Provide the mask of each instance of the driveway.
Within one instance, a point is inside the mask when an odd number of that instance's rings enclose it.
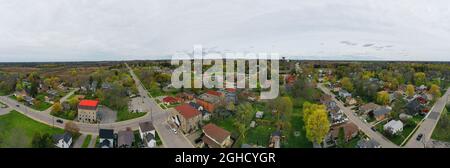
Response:
[[[81,134],[79,138],[78,136],[78,139],[74,142],[73,147],[74,148],[81,148],[84,141],[86,137],[86,134],[82,134],[82,136]]]

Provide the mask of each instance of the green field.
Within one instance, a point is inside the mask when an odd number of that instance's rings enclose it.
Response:
[[[447,106],[447,108],[443,110],[446,110],[442,112],[441,117],[432,135],[432,139],[443,141],[450,142],[450,130],[449,132],[450,126],[450,112]]]
[[[0,147],[20,147],[18,148],[26,147],[31,147],[32,136],[37,133],[43,134],[48,133],[52,135],[55,134],[60,134],[64,132],[64,129],[54,128],[33,120],[16,111],[12,111],[8,114],[0,116]]]
[[[92,138],[92,135],[87,135],[84,141],[83,140],[82,148],[87,148],[88,147],[90,142]]]
[[[117,113],[117,122],[122,121],[128,120],[141,117],[145,115],[146,113],[147,112],[132,113],[127,110],[129,109],[124,109],[126,110],[119,110]]]

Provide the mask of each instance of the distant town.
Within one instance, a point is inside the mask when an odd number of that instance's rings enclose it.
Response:
[[[279,96],[274,99],[260,99],[260,93],[265,90],[258,84],[258,88],[174,88],[171,84],[172,72],[178,67],[171,64],[169,60],[66,63],[0,63],[0,148],[450,148],[450,104],[448,99],[450,92],[450,64],[445,62],[321,61],[283,60],[279,64]],[[207,70],[210,66],[204,65],[203,70]]]

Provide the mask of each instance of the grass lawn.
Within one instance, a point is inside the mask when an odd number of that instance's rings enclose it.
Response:
[[[344,145],[344,148],[356,148],[357,143],[361,138],[362,137],[358,136],[352,139]]]
[[[450,112],[447,107],[446,111],[443,111],[442,115],[441,113],[441,117],[437,124],[435,129],[432,135],[432,139],[434,139],[436,140],[450,142]]]
[[[87,135],[82,145],[82,148],[88,148],[90,142],[92,138],[92,135]]]
[[[402,132],[397,135],[390,135],[384,131],[383,127],[387,122],[388,121],[383,121],[375,126],[377,131],[381,133],[388,139],[392,142],[397,145],[400,145],[414,129],[416,127],[417,123],[413,125],[404,125],[403,130]]]
[[[246,136],[246,140],[245,143],[250,144],[254,144],[260,146],[268,146],[268,144],[270,137],[271,133],[275,131],[276,129],[275,127],[259,125],[254,128],[250,128]]]
[[[48,133],[52,135],[55,134],[60,134],[64,132],[64,129],[54,128],[51,127],[29,118],[16,111],[12,111],[8,114],[0,116],[0,131],[1,129],[0,136],[0,147],[31,147],[32,137],[37,133],[43,134]]]
[[[69,111],[65,111],[57,113],[55,113],[51,112],[50,114],[56,117],[57,117],[69,120],[74,120],[77,116],[77,112],[73,110]]]
[[[124,109],[126,110],[119,110],[117,113],[117,121],[123,121],[132,119],[141,117],[145,115],[146,113],[147,112],[132,113],[127,110],[129,109]]]
[[[296,102],[294,104],[294,110],[292,114],[291,122],[292,126],[292,131],[291,131],[287,134],[287,138],[284,142],[283,147],[292,148],[312,148],[312,143],[306,138],[306,134],[305,125],[303,119],[303,113],[302,109],[303,107],[303,103],[306,101],[303,99],[297,99],[292,101]],[[296,137],[295,132],[299,133]]]
[[[42,101],[41,103],[32,105],[33,106],[29,106],[32,108],[39,111],[43,111],[46,110],[52,106],[52,104]]]

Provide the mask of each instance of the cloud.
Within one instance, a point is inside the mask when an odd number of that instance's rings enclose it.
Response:
[[[336,59],[345,58],[420,60],[431,60],[449,61],[450,45],[450,19],[449,1],[441,0],[430,1],[412,0],[352,0],[344,1],[322,0],[308,0],[304,1],[286,0],[275,1],[263,0],[236,0],[220,1],[192,0],[188,1],[176,0],[132,0],[128,1],[114,0],[42,0],[36,3],[32,0],[0,0],[0,54],[0,62],[11,61],[52,61],[144,59],[166,58],[178,51],[191,51],[193,45],[202,44],[206,48],[214,48],[214,51],[235,51],[240,52],[249,51],[277,52],[290,57],[313,56],[327,58],[331,57]],[[375,44],[370,47],[357,47],[358,44]]]

